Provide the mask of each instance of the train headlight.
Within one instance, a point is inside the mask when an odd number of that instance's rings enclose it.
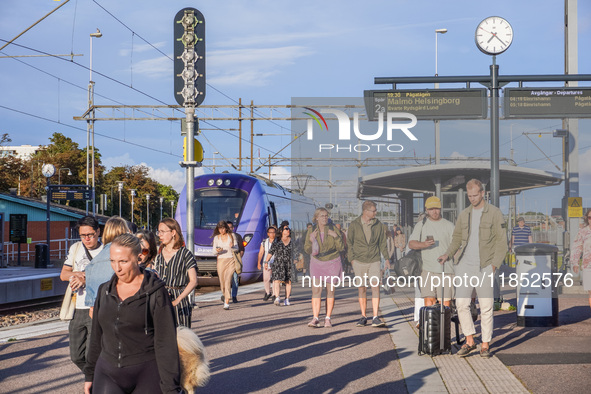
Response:
[[[216,181],[216,185],[219,186],[221,186],[223,182],[222,179],[217,179]]]
[[[245,234],[245,236],[243,238],[243,245],[245,248],[252,239],[253,237],[253,234]]]
[[[213,180],[215,179],[209,179],[207,182],[208,186],[213,186],[215,181]]]
[[[227,179],[224,181],[224,185],[227,186],[229,186],[231,182],[229,181],[231,180]]]

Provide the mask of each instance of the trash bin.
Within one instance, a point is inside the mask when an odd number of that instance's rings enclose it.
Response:
[[[524,327],[539,327],[558,326],[558,289],[557,262],[558,246],[536,243],[531,243],[515,247],[516,259],[516,277],[512,277],[517,281],[517,325]]]
[[[41,244],[36,244],[35,249],[35,268],[47,268],[47,254],[48,246],[47,244],[39,243]]]

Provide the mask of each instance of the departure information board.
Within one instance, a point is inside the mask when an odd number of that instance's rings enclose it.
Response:
[[[90,186],[82,185],[51,185],[51,199],[56,200],[83,201],[92,199],[92,192]]]
[[[484,87],[477,89],[436,89],[410,90],[372,90],[364,91],[364,98],[367,116],[370,121],[378,120],[379,112],[386,113],[402,112],[414,114],[418,120],[461,119],[485,119],[487,115],[487,91]]]
[[[504,118],[591,118],[591,88],[585,87],[580,88],[508,88],[504,89]]]

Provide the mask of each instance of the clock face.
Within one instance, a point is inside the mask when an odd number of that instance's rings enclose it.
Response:
[[[484,19],[478,26],[475,33],[475,40],[479,49],[486,54],[493,55],[499,54],[508,49],[512,42],[513,38],[513,30],[510,24],[505,19],[494,16]]]
[[[54,175],[55,173],[55,167],[51,164],[44,164],[42,168],[42,173],[44,176],[48,178]]]

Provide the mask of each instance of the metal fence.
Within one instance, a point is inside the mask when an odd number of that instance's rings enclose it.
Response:
[[[58,243],[58,247],[50,250],[50,261],[63,261],[66,259],[69,248],[75,242],[79,241],[79,239],[73,239],[66,238],[62,239],[52,240],[52,244]],[[4,244],[4,267],[7,263],[11,265],[16,265],[18,261],[18,251],[19,245],[16,243],[8,242]],[[35,241],[29,244],[21,244],[21,262],[35,262],[35,249],[37,244],[46,244],[46,241],[40,240],[39,241]]]

